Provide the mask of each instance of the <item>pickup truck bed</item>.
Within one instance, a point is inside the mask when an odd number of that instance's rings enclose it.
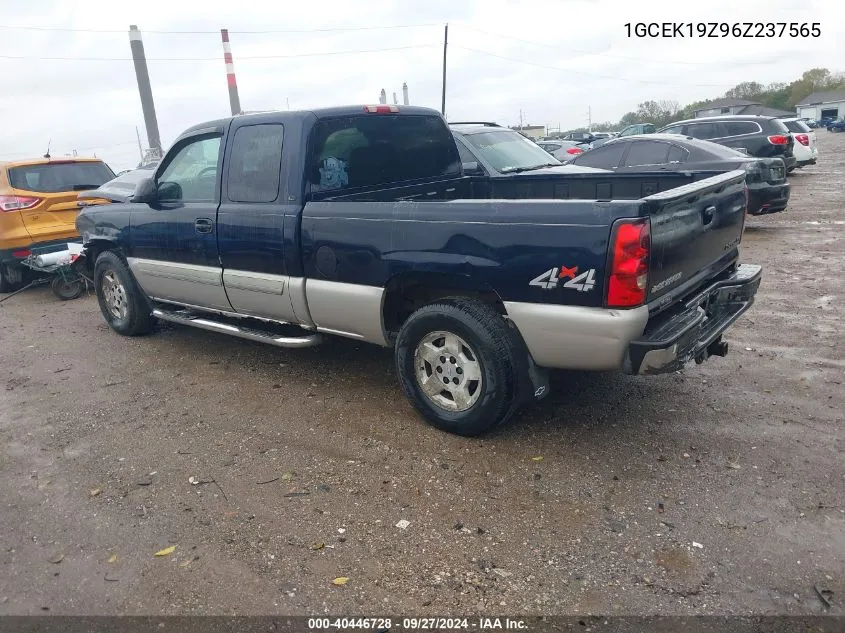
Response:
[[[427,109],[382,106],[242,116],[197,126],[179,137],[149,181],[142,181],[130,202],[84,210],[78,219],[104,317],[117,332],[130,335],[148,332],[158,318],[289,347],[317,344],[322,334],[334,334],[396,348],[397,373],[406,395],[428,421],[451,432],[478,435],[509,418],[521,404],[544,397],[548,391],[546,369],[625,370],[635,374],[674,371],[689,361],[727,352],[721,333],[751,306],[760,278],[759,266],[738,266],[738,249],[744,224],[746,197],[743,171],[705,177],[677,174],[619,176],[614,174],[536,175],[528,185],[516,181],[492,186],[462,174],[455,144],[442,117]],[[289,325],[300,327],[301,336],[291,335]]]

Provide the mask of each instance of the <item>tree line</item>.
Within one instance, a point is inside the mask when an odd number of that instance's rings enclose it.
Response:
[[[631,124],[648,122],[655,124],[658,128],[678,120],[693,118],[696,110],[702,109],[716,99],[728,98],[741,99],[757,102],[764,106],[794,112],[796,104],[815,91],[845,89],[845,73],[833,73],[825,68],[814,68],[804,72],[800,78],[789,83],[775,82],[764,85],[758,82],[751,81],[738,84],[720,96],[713,99],[691,103],[683,107],[675,100],[651,100],[640,103],[635,111],[628,112],[617,122],[605,122],[592,125],[592,131],[617,131]],[[569,131],[586,131],[585,127]]]

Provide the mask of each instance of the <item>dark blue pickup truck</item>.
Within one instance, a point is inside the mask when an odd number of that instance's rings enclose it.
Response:
[[[526,179],[503,182],[463,175],[458,149],[443,117],[426,108],[381,105],[238,116],[194,126],[177,139],[150,179],[140,181],[131,201],[86,208],[77,220],[103,315],[113,330],[128,336],[150,332],[159,319],[288,347],[312,346],[324,335],[337,335],[394,348],[397,375],[405,394],[426,419],[439,428],[465,435],[481,434],[509,418],[523,404],[540,399],[548,392],[547,369],[621,370],[638,375],[678,371],[686,362],[728,352],[721,334],[752,305],[761,277],[761,267],[738,263],[747,202],[743,171],[696,179],[694,174],[525,174]]]

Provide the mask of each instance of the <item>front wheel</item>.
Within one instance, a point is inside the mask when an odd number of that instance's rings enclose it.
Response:
[[[94,283],[101,311],[106,321],[113,330],[125,336],[135,336],[149,332],[154,327],[155,321],[148,303],[123,259],[113,251],[105,251],[97,257],[94,273]]]
[[[413,313],[403,325],[397,338],[395,356],[397,371],[402,389],[412,404],[432,426],[458,435],[475,436],[489,431],[509,418],[516,411],[518,389],[514,342],[503,317],[486,304],[472,299],[455,298],[424,306]]]

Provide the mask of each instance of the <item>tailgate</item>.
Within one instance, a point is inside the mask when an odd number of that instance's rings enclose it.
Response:
[[[786,172],[784,160],[780,158],[761,158],[756,161],[760,168],[759,172],[761,181],[773,184],[783,184],[786,180]]]
[[[669,304],[681,294],[685,294],[721,272],[737,259],[746,210],[745,189],[745,170],[737,170],[715,176],[644,198],[651,225],[651,247],[647,302],[657,301],[658,307]]]
[[[41,197],[43,201],[34,208],[21,211],[22,220],[29,234],[36,239],[70,231],[75,232],[75,219],[81,208],[77,192],[70,192],[62,194],[44,194],[16,191],[17,195]]]

